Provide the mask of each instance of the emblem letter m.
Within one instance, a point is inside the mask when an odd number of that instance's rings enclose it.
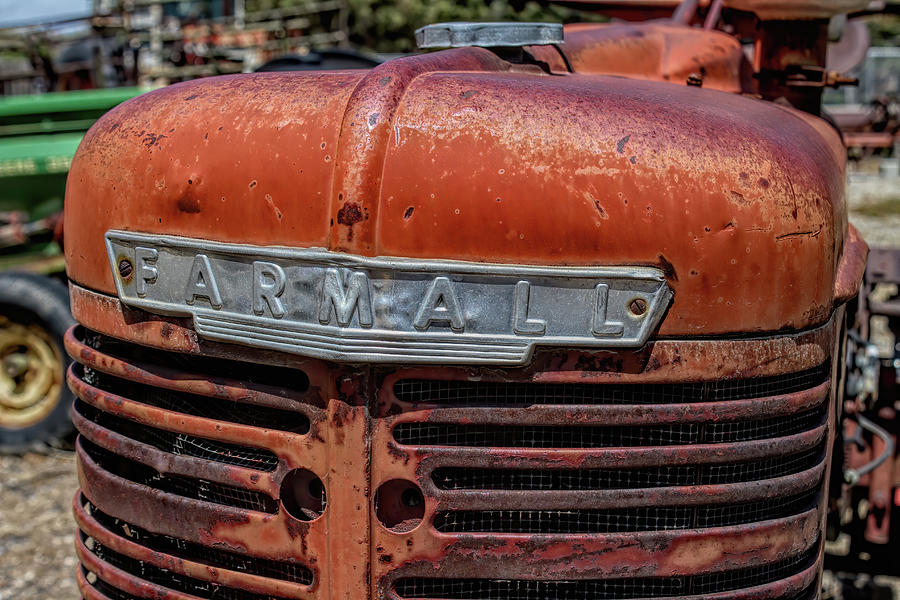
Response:
[[[361,327],[371,327],[373,323],[373,316],[368,277],[362,272],[354,272],[349,275],[346,290],[343,285],[340,272],[334,268],[326,269],[323,284],[318,316],[319,320],[323,325],[327,325],[331,320],[331,315],[333,311],[340,326],[345,327],[349,325],[352,319],[354,311],[358,309],[359,323]]]

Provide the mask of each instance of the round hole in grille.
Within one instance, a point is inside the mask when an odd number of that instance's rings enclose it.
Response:
[[[326,505],[326,494],[325,487],[321,479],[310,470],[301,468],[290,471],[283,479],[280,491],[280,500],[286,512],[291,516],[302,521],[310,521],[316,519],[324,512]]]
[[[375,510],[377,519],[387,528],[395,532],[402,533],[409,532],[419,525],[424,517],[425,507],[424,497],[420,488],[414,483],[408,480],[394,479],[383,483],[375,493]]]

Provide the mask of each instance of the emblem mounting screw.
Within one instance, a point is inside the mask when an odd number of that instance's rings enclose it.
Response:
[[[130,277],[133,271],[133,267],[131,262],[127,259],[123,259],[119,262],[118,267],[119,273],[122,278],[126,278]]]
[[[629,310],[633,315],[638,316],[642,316],[647,310],[648,306],[646,301],[642,298],[638,298],[631,301],[629,305]]]

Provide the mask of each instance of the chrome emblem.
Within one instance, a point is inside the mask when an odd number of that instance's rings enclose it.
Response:
[[[203,338],[336,361],[378,363],[524,365],[538,346],[594,349],[642,346],[661,319],[673,295],[659,269],[648,267],[545,267],[397,258],[369,258],[315,249],[299,249],[226,244],[204,240],[110,231],[105,238],[119,297],[124,304],[158,314],[192,317],[197,333]],[[134,267],[126,278],[117,270],[121,260],[131,261]]]

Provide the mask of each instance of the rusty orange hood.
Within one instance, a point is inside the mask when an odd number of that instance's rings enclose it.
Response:
[[[354,254],[546,265],[656,265],[663,269],[675,294],[660,335],[685,336],[806,328],[827,320],[835,301],[835,283],[847,228],[843,196],[844,158],[839,138],[823,121],[759,100],[687,86],[596,75],[548,75],[535,67],[511,66],[486,50],[469,48],[394,60],[371,71],[237,75],[178,84],[141,96],[108,113],[86,136],[72,164],[68,182],[65,225],[69,277],[80,285],[114,295],[115,287],[102,240],[106,230],[119,229],[252,244],[326,248]]]

